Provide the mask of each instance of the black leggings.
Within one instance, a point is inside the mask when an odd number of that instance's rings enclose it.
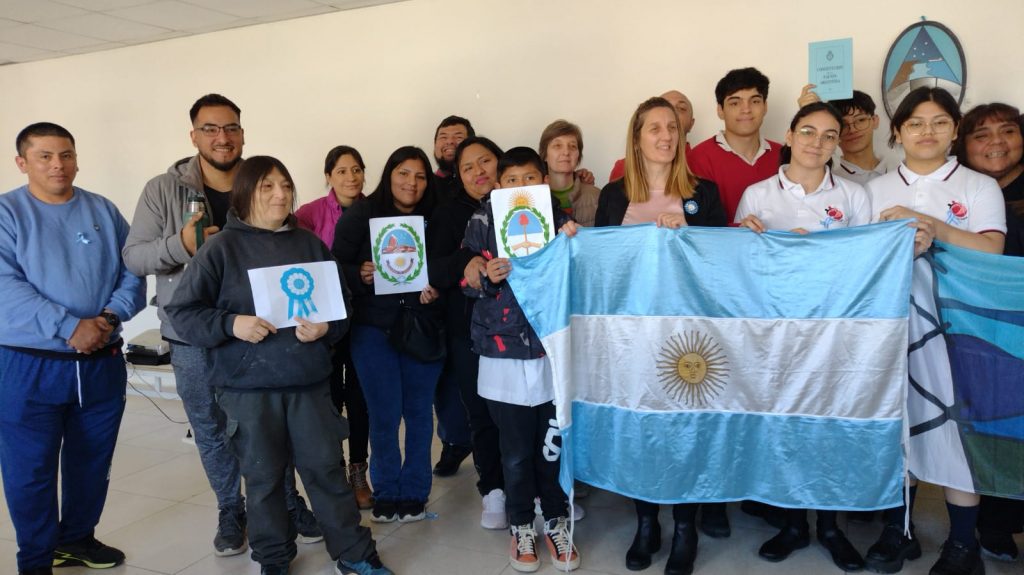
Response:
[[[350,433],[348,440],[349,450],[349,463],[366,463],[368,456],[369,432],[369,423],[367,409],[363,393],[352,360],[350,349],[350,335],[346,336],[334,346],[332,357],[333,371],[330,381],[330,390],[332,402],[338,411],[347,417]]]

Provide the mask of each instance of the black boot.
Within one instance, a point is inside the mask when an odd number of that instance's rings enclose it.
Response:
[[[759,555],[766,560],[773,562],[779,562],[785,560],[793,551],[807,547],[810,541],[808,529],[802,529],[792,526],[786,526],[774,537],[765,542],[759,549]]]
[[[645,569],[651,565],[652,555],[660,550],[661,542],[661,531],[656,510],[654,514],[638,514],[638,527],[631,546],[626,555],[626,567],[630,570],[637,571]]]
[[[702,532],[706,535],[713,538],[727,538],[731,536],[731,530],[727,512],[727,508],[725,503],[705,503],[701,505],[701,514],[700,527]]]
[[[670,555],[665,567],[664,575],[690,575],[693,571],[697,550],[698,537],[693,523],[676,522],[675,526]]]

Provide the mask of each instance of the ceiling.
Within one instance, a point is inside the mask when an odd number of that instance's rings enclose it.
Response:
[[[0,65],[27,62],[111,49],[233,28],[395,2],[401,0],[0,0]]]

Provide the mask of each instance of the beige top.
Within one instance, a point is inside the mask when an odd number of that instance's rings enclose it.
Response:
[[[652,190],[648,191],[649,201],[641,203],[630,202],[623,218],[622,225],[630,225],[656,222],[659,215],[663,213],[671,213],[685,215],[683,209],[681,201],[677,198],[667,196],[664,190]]]

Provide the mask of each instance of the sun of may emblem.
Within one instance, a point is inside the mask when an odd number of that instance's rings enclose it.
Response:
[[[531,194],[524,192],[513,195],[510,200],[510,209],[503,221],[500,230],[500,235],[504,249],[513,257],[517,257],[527,255],[543,247],[550,239],[550,233],[546,219],[542,213],[533,207]]]
[[[681,335],[676,334],[669,337],[662,347],[657,364],[659,379],[668,395],[677,401],[684,401],[688,406],[695,407],[705,406],[724,389],[728,372],[728,362],[723,350],[711,336],[697,332],[685,332]]]

